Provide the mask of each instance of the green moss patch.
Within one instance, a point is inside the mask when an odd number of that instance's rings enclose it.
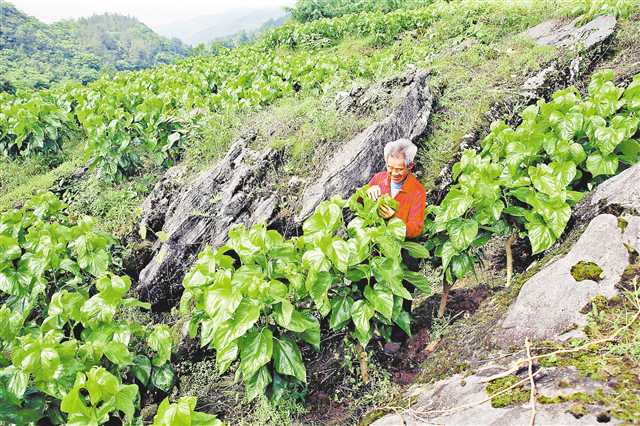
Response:
[[[640,262],[636,262],[636,263],[628,265],[623,272],[620,283],[616,286],[620,289],[625,290],[631,290],[640,283]]]
[[[502,394],[492,398],[491,403],[492,407],[496,408],[505,407],[528,401],[530,396],[530,391],[523,388],[523,386],[518,386]],[[513,375],[498,379],[497,379],[489,383],[485,391],[490,395],[500,392],[512,386],[521,380],[518,376]]]
[[[598,282],[603,278],[603,271],[601,267],[593,262],[584,261],[580,261],[571,268],[571,274],[575,280],[579,282],[586,280],[590,280]]]
[[[556,350],[585,345],[591,342],[599,342],[577,352],[553,355],[539,360],[541,367],[550,367],[573,366],[583,375],[602,384],[591,393],[580,392],[552,397],[539,396],[537,401],[542,404],[573,403],[568,410],[578,418],[586,415],[586,406],[593,406],[600,412],[599,416],[607,416],[635,424],[640,417],[640,339],[640,320],[636,316],[640,307],[640,291],[634,270],[634,264],[627,268],[628,275],[632,278],[616,301],[599,296],[592,301],[587,324],[585,328],[586,338],[562,344],[554,342],[542,342],[536,349],[536,353],[548,353]]]
[[[580,418],[589,413],[589,412],[585,405],[581,403],[574,403],[569,407],[567,411],[572,414],[575,418]]]
[[[618,221],[617,219],[618,224],[618,228],[623,232],[625,231],[628,225],[628,221],[622,217],[618,217]]]

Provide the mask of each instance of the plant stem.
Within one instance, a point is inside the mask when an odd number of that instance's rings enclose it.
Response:
[[[363,346],[359,342],[356,346],[359,354],[360,369],[362,381],[367,384],[369,380],[368,367],[368,358],[365,350]]]
[[[451,288],[451,284],[447,283],[446,278],[443,282],[443,290],[438,311],[438,318],[443,318],[445,312],[449,294]]]
[[[512,245],[516,238],[516,234],[511,234],[507,240],[505,244],[506,256],[506,286],[508,287],[510,286],[513,270],[513,262]]]

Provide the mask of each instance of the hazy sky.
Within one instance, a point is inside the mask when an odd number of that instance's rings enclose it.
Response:
[[[185,19],[201,15],[217,14],[233,8],[256,8],[292,5],[296,0],[8,0],[20,10],[45,22],[50,23],[62,19],[84,17],[107,12],[124,14],[133,16],[151,27],[155,27],[178,20]]]

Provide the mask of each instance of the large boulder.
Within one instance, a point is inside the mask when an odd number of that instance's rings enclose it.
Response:
[[[608,179],[600,185],[577,207],[572,220],[578,223],[588,223],[586,229],[568,253],[544,268],[525,283],[516,300],[511,306],[502,324],[503,331],[499,340],[506,344],[518,342],[525,336],[533,338],[546,339],[571,337],[581,332],[570,330],[585,323],[585,315],[579,311],[597,295],[611,297],[617,293],[615,286],[619,281],[625,268],[629,263],[629,250],[640,251],[640,177],[640,163],[619,174]],[[580,261],[593,262],[603,270],[603,278],[597,282],[592,280],[576,281],[570,270]]]
[[[227,154],[216,166],[205,172],[190,184],[180,185],[175,183],[177,173],[173,169],[158,183],[143,205],[141,227],[149,227],[153,232],[163,231],[168,238],[163,242],[160,238],[154,243],[152,260],[141,270],[137,288],[142,298],[156,304],[169,303],[179,297],[182,291],[181,279],[204,244],[222,245],[231,225],[241,223],[248,226],[261,221],[269,221],[276,209],[277,199],[273,193],[262,190],[266,175],[279,160],[279,153],[271,149],[256,151],[248,147],[250,140],[241,138],[232,145]]]
[[[622,214],[635,215],[640,215],[640,184],[640,163],[627,169],[621,173],[608,179],[602,183],[575,207],[570,224],[571,227],[590,222],[593,218],[602,213],[612,213],[618,215]]]
[[[157,309],[166,309],[173,305],[182,292],[181,280],[205,244],[219,246],[223,244],[232,225],[241,223],[250,226],[261,221],[276,227],[283,219],[279,208],[283,192],[294,192],[304,181],[291,178],[282,192],[282,150],[252,148],[253,137],[245,137],[235,142],[221,161],[191,182],[186,182],[185,173],[179,168],[170,169],[156,185],[143,204],[140,229],[151,229],[146,234],[147,240],[153,240],[156,233],[164,237],[154,240],[149,255],[151,260],[140,270],[137,288],[141,298],[153,303]],[[386,142],[402,137],[414,140],[426,131],[434,98],[428,86],[427,72],[412,67],[405,73],[373,85],[369,88],[359,88],[338,98],[337,108],[365,114],[371,106],[392,98],[397,100],[397,106],[392,106],[388,115],[345,143],[340,151],[325,162],[325,169],[318,172],[320,176],[304,193],[303,202],[294,205],[293,212],[299,211],[297,223],[287,220],[285,233],[292,233],[325,197],[335,194],[346,196],[355,188],[365,183],[383,164],[382,147]]]
[[[525,283],[516,300],[511,306],[502,324],[504,341],[519,344],[525,336],[536,339],[544,339],[563,338],[566,331],[570,333],[566,336],[576,335],[572,332],[576,327],[586,323],[586,316],[580,312],[593,298],[599,295],[609,298],[617,293],[615,286],[620,280],[622,274],[629,262],[628,246],[640,248],[640,217],[634,216],[626,217],[627,226],[620,226],[617,216],[609,214],[602,214],[593,219],[569,253],[544,268]],[[603,277],[598,282],[590,279],[577,281],[571,271],[574,266],[579,279],[580,261],[594,263],[602,269]]]
[[[598,186],[589,200],[591,206],[598,206],[603,207],[615,205],[625,209],[633,210],[640,213],[640,163],[634,166],[629,168],[623,172],[607,180]]]
[[[428,84],[428,73],[423,70],[413,70],[400,81],[404,87],[399,106],[386,118],[373,124],[345,144],[330,158],[326,159],[326,166],[320,175],[304,192],[300,209],[296,217],[296,222],[300,223],[310,215],[321,201],[334,195],[347,196],[355,189],[367,183],[373,174],[384,168],[383,148],[386,143],[401,138],[406,138],[414,141],[426,132],[434,101],[434,96]],[[341,108],[347,109],[349,104],[341,98],[340,102]],[[368,98],[366,91],[361,97]]]

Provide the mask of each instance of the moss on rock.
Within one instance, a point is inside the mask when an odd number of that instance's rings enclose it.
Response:
[[[530,393],[529,391],[524,389],[523,386],[518,386],[502,394],[492,398],[491,403],[492,407],[496,408],[505,407],[528,401]],[[490,395],[492,395],[502,391],[514,385],[521,380],[518,376],[513,375],[497,379],[490,382],[485,391]]]
[[[585,280],[600,281],[603,277],[603,271],[600,266],[593,262],[584,261],[580,261],[571,268],[571,274],[575,280],[579,282]]]
[[[586,407],[583,403],[574,403],[569,407],[567,411],[572,414],[575,418],[580,418],[589,413],[588,409]]]
[[[618,228],[623,232],[625,231],[628,225],[628,221],[624,218],[622,217],[618,217]]]

